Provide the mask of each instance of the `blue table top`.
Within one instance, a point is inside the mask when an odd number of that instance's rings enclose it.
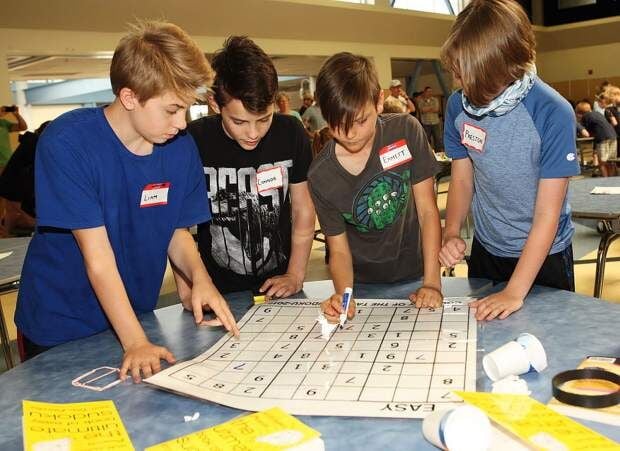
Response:
[[[620,195],[612,195],[590,194],[591,190],[596,186],[609,187],[616,187],[620,186],[620,177],[598,177],[596,178],[587,178],[572,180],[569,184],[569,190],[568,195],[573,217],[600,219],[616,219],[620,218]]]
[[[212,426],[231,419],[241,414],[239,410],[158,390],[145,384],[134,384],[128,381],[104,392],[99,393],[70,386],[72,379],[98,366],[119,366],[123,353],[113,333],[109,331],[95,336],[58,346],[5,373],[0,376],[0,450],[22,450],[21,403],[23,399],[64,403],[113,399],[134,445],[138,449]],[[490,391],[491,383],[482,370],[481,360],[483,355],[524,332],[532,333],[540,339],[548,353],[549,367],[544,372],[524,375],[533,397],[546,404],[551,396],[551,378],[558,372],[576,367],[586,355],[620,356],[620,343],[617,338],[620,321],[620,305],[563,291],[534,287],[523,308],[502,322],[498,320],[478,325],[477,391]],[[340,417],[320,417],[300,416],[300,420],[321,432],[328,450],[344,449],[436,450],[422,437],[421,420]],[[180,361],[194,357],[216,342],[224,334],[220,328],[196,328],[190,313],[175,305],[139,317],[147,333],[154,343],[167,346]],[[355,287],[357,298],[405,298],[420,283],[405,283],[390,285],[360,285]],[[483,295],[496,290],[483,280],[444,278],[443,283],[445,296]],[[251,293],[243,292],[226,296],[236,317],[240,318],[250,306]],[[332,292],[331,282],[306,283],[300,297],[323,298]],[[594,422],[582,423],[615,440],[620,442],[620,429]],[[185,423],[182,416],[200,412],[198,421]]]

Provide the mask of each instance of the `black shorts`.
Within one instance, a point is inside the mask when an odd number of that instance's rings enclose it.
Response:
[[[468,264],[468,277],[473,278],[483,278],[492,280],[495,283],[505,282],[509,280],[518,262],[519,258],[507,257],[500,257],[490,254],[474,236],[472,244],[471,255]],[[575,291],[572,245],[570,245],[564,250],[554,254],[548,255],[544,261],[533,284],[570,291]]]
[[[23,362],[41,353],[51,349],[51,347],[39,345],[33,342],[24,335],[18,330],[17,334],[18,352],[19,350],[20,360]]]

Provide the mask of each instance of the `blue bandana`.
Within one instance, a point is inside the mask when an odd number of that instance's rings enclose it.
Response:
[[[495,98],[487,105],[480,107],[472,105],[464,94],[462,96],[462,103],[464,110],[472,116],[481,117],[487,115],[494,117],[501,116],[513,110],[522,100],[526,96],[533,85],[536,78],[536,68],[532,65],[532,69],[524,74],[522,78],[516,80],[511,84],[499,95]]]

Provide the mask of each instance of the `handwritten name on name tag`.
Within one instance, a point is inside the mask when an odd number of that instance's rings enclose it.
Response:
[[[262,193],[266,191],[279,188],[283,186],[283,173],[282,175],[283,168],[277,165],[276,167],[269,169],[264,170],[257,172],[256,176],[257,180],[257,187],[258,193]]]
[[[481,128],[468,123],[464,123],[463,126],[461,143],[466,146],[466,147],[481,153],[483,152],[487,134],[485,130]]]
[[[404,139],[402,139],[384,147],[379,151],[380,161],[384,170],[386,170],[399,166],[412,160],[412,156]]]
[[[142,192],[140,203],[141,208],[157,206],[162,205],[166,205],[168,202],[168,194],[170,186],[170,182],[166,182],[160,183],[149,184],[145,186]]]

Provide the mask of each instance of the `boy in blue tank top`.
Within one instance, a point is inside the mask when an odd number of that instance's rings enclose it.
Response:
[[[512,0],[473,0],[459,15],[442,50],[442,60],[463,88],[449,97],[445,125],[445,152],[453,159],[443,243],[439,259],[444,266],[452,266],[464,257],[466,245],[460,237],[460,228],[471,207],[476,228],[468,268],[468,277],[479,277],[507,283],[503,290],[472,303],[478,320],[504,319],[522,306],[533,283],[568,290],[574,290],[573,262],[571,241],[574,230],[566,197],[568,178],[581,172],[575,154],[575,131],[573,111],[569,103],[536,76],[534,33],[526,14],[517,2]]]
[[[150,343],[136,316],[155,308],[168,257],[176,269],[193,284],[192,295],[185,308],[192,310],[197,324],[204,323],[203,308],[211,308],[219,318],[208,323],[221,323],[230,331],[238,335],[236,323],[225,301],[211,281],[187,228],[210,219],[205,183],[196,146],[190,136],[183,132],[186,126],[185,115],[199,88],[212,81],[213,73],[202,52],[186,33],[172,23],[145,22],[139,24],[120,41],[112,59],[110,75],[115,101],[107,107],[79,109],[64,114],[50,124],[39,141],[35,167],[37,210],[37,227],[25,260],[15,319],[21,338],[22,358],[28,358],[53,346],[101,332],[112,327],[125,351],[119,376],[124,380],[129,373],[136,382],[160,370],[160,359],[173,363],[175,358],[166,348]]]

